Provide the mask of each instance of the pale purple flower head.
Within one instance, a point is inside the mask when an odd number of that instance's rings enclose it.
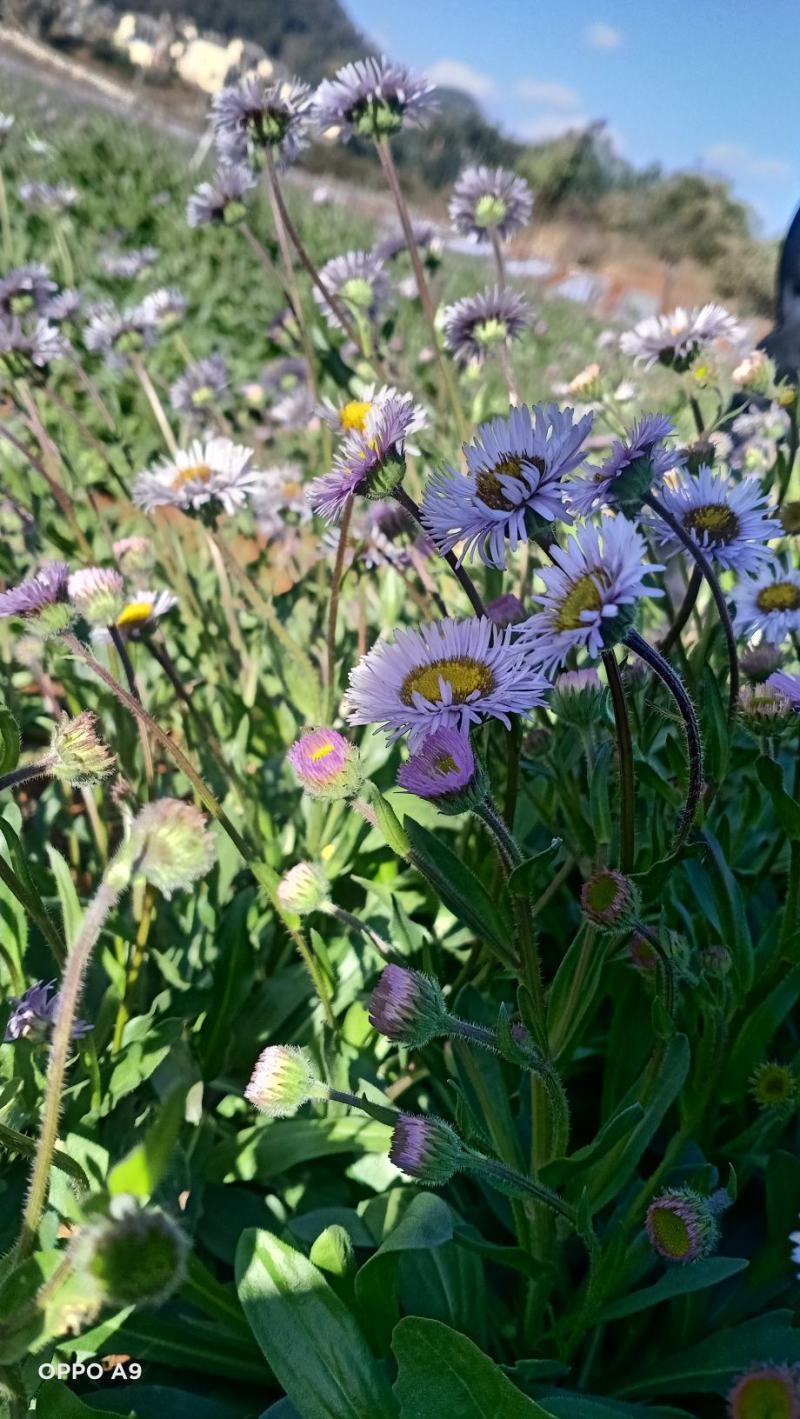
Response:
[[[763,494],[758,480],[746,478],[738,482],[725,472],[704,466],[694,475],[684,470],[674,484],[668,484],[661,491],[659,500],[698,545],[725,570],[752,572],[773,556],[767,542],[782,535],[780,520],[769,516],[767,497]],[[652,519],[658,540],[672,554],[682,550],[683,545],[667,525],[654,513]]]
[[[451,1126],[437,1117],[405,1114],[400,1114],[395,1125],[389,1153],[390,1159],[401,1171],[430,1185],[443,1185],[450,1180],[461,1164],[464,1157],[463,1145]]]
[[[57,324],[74,319],[80,310],[82,303],[81,293],[77,289],[67,288],[50,297],[41,311],[44,318]]]
[[[187,309],[187,300],[177,288],[158,288],[144,297],[136,311],[142,327],[152,326],[156,329],[162,331],[171,329],[183,319]]]
[[[735,319],[721,306],[709,303],[701,307],[688,310],[680,307],[666,314],[646,318],[619,338],[622,352],[649,367],[659,362],[680,372],[686,370],[702,347],[720,340],[739,341],[745,332]]]
[[[244,218],[246,212],[245,201],[247,195],[256,185],[256,177],[246,163],[238,162],[220,166],[211,181],[201,183],[189,197],[186,210],[186,219],[190,229],[213,223],[233,225]]]
[[[500,627],[505,627],[525,620],[527,615],[524,605],[514,593],[504,593],[486,604],[485,608],[488,619],[494,624]]]
[[[287,754],[287,758],[300,784],[312,797],[333,800],[351,797],[358,790],[361,780],[358,752],[338,731],[320,726],[306,733],[292,745]]]
[[[435,110],[434,85],[421,74],[385,58],[371,57],[342,66],[331,80],[326,79],[319,86],[312,101],[312,116],[320,132],[339,127],[345,140],[353,136],[381,138],[397,132],[407,123],[423,124]]]
[[[674,426],[668,417],[656,414],[648,414],[632,427],[625,439],[615,441],[607,459],[599,466],[587,465],[584,476],[569,486],[567,492],[571,505],[580,516],[587,516],[596,508],[602,505],[617,507],[628,515],[636,515],[641,507],[644,494],[659,487],[666,472],[685,463],[685,452],[665,445],[664,440],[674,433]]]
[[[11,270],[0,281],[0,315],[7,318],[26,316],[33,312],[44,314],[48,302],[57,289],[56,283],[51,279],[49,269],[41,264],[29,264]]]
[[[395,227],[377,240],[372,249],[376,257],[383,262],[391,261],[407,250],[408,246],[405,232],[402,227]],[[440,243],[434,223],[414,219],[411,224],[414,243],[419,251],[434,254],[440,249]]]
[[[49,184],[43,181],[30,181],[19,184],[18,191],[21,200],[26,206],[44,211],[53,211],[64,210],[76,204],[80,194],[72,185],[65,183]]]
[[[707,1256],[716,1249],[720,1234],[717,1216],[729,1203],[730,1198],[722,1191],[705,1197],[686,1187],[667,1189],[652,1200],[647,1211],[645,1224],[648,1237],[653,1249],[670,1261],[686,1264]]]
[[[405,438],[415,419],[415,407],[403,399],[390,399],[381,407],[375,407],[364,433],[352,433],[341,445],[330,472],[312,481],[308,491],[310,504],[317,513],[328,521],[338,521],[350,497],[357,494],[373,498],[382,498],[398,486],[405,470]]]
[[[224,88],[212,101],[212,118],[217,143],[223,163],[241,162],[259,150],[269,148],[282,165],[292,162],[307,143],[309,95],[309,86],[297,80],[268,82],[257,76],[249,75],[237,86]]]
[[[88,322],[84,334],[84,343],[90,352],[103,355],[110,368],[124,367],[130,354],[138,353],[154,344],[158,336],[158,326],[150,312],[146,311],[143,304],[118,310],[111,301],[102,301],[88,310]]]
[[[755,631],[762,631],[764,639],[777,646],[794,633],[800,631],[800,572],[793,570],[785,571],[777,560],[753,576],[744,576],[734,591],[736,629],[742,634],[752,635]]]
[[[533,208],[533,195],[526,181],[512,172],[500,167],[493,169],[483,165],[468,167],[456,181],[448,209],[451,222],[458,232],[480,242],[488,242],[494,232],[502,241],[527,225],[530,220]]]
[[[659,565],[647,563],[645,538],[621,515],[604,521],[600,528],[588,523],[571,538],[566,550],[552,544],[549,551],[556,565],[538,570],[546,591],[536,597],[544,608],[516,629],[535,660],[548,670],[563,666],[572,651],[584,650],[593,658],[622,639],[632,623],[639,596],[664,594],[644,581],[647,573],[664,569]]]
[[[74,615],[69,605],[68,594],[69,571],[67,565],[59,560],[45,563],[29,578],[0,594],[0,617],[20,617],[34,622],[37,628],[48,634],[55,634],[67,628]]]
[[[592,426],[591,413],[575,422],[571,408],[560,412],[555,404],[530,408],[524,405],[512,409],[507,418],[497,418],[480,427],[472,443],[463,446],[467,467],[466,475],[447,465],[429,480],[421,511],[423,524],[440,550],[447,552],[463,542],[460,560],[476,552],[487,565],[504,568],[507,554],[554,519],[565,519],[562,478],[584,459],[583,444]]]
[[[391,296],[391,281],[380,260],[373,251],[355,250],[330,259],[320,270],[320,278],[326,290],[339,300],[353,318],[375,322],[387,305]],[[340,328],[339,318],[315,285],[313,292],[315,300],[330,327],[336,329]]]
[[[509,343],[519,337],[530,321],[530,306],[521,295],[509,288],[494,286],[477,295],[464,298],[447,307],[443,314],[443,327],[446,345],[456,358],[464,362],[471,360],[481,363],[495,346]]]
[[[441,1033],[447,1019],[444,998],[438,982],[419,971],[392,963],[385,967],[370,999],[369,1006],[369,1021],[377,1031],[395,1042],[419,1048]]]
[[[69,576],[68,587],[69,597],[76,609],[90,624],[105,626],[115,623],[125,604],[124,580],[120,572],[113,568],[93,566],[80,569]]]
[[[151,245],[126,251],[110,249],[100,254],[98,261],[100,268],[106,276],[119,279],[134,279],[152,266],[158,258],[159,250]]]
[[[229,383],[230,376],[227,364],[223,357],[217,354],[213,354],[188,366],[182,375],[170,387],[170,402],[174,410],[193,419],[203,418],[207,410],[219,403]]]
[[[437,800],[459,793],[471,785],[476,774],[476,762],[468,734],[454,728],[441,728],[425,738],[417,751],[398,769],[397,780],[400,787],[424,799]]]
[[[513,636],[514,628],[498,629],[485,617],[464,620],[444,619],[426,626],[397,630],[393,641],[379,641],[352,670],[346,700],[349,724],[375,724],[385,731],[390,743],[408,732],[410,750],[415,751],[429,735],[440,729],[455,729],[467,733],[471,725],[488,718],[497,718],[509,728],[511,714],[525,715],[544,702],[549,686],[525,648]]]
[[[37,982],[26,990],[21,997],[12,997],[8,1001],[12,1011],[7,1023],[4,1038],[5,1043],[15,1042],[22,1039],[41,1044],[46,1040],[58,1014],[60,995],[55,992],[55,982]],[[72,1039],[80,1039],[94,1027],[89,1023],[76,1019],[73,1023],[71,1034]]]
[[[40,316],[32,322],[22,323],[16,316],[6,319],[0,316],[0,368],[6,366],[13,375],[29,372],[31,365],[42,370],[53,361],[66,355],[69,347],[67,342],[55,325]]]
[[[795,712],[800,713],[800,674],[793,674],[783,671],[776,671],[769,676],[766,682],[767,686],[787,699]]]
[[[236,444],[230,439],[220,436],[207,441],[195,440],[185,449],[179,449],[174,456],[138,474],[133,485],[133,501],[147,513],[163,506],[176,506],[187,512],[205,509],[212,513],[222,511],[230,517],[243,507],[260,481],[261,473],[250,466],[254,451],[249,446]]]

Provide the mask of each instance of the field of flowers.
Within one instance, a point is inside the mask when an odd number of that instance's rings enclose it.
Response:
[[[450,222],[484,257],[455,257],[407,208],[391,154],[394,134],[426,119],[437,97],[425,80],[385,61],[366,61],[309,90],[248,81],[213,100],[214,165],[115,120],[60,115],[21,96],[0,119],[0,1025],[0,1414],[58,1419],[119,1414],[151,1419],[799,1419],[799,1037],[793,1012],[800,992],[800,485],[796,388],[734,316],[714,304],[606,331],[579,309],[508,279],[507,240],[536,221],[535,194],[513,173],[471,167],[451,193]],[[374,140],[394,217],[383,229],[323,192],[314,200],[286,172],[304,146],[332,132]]]

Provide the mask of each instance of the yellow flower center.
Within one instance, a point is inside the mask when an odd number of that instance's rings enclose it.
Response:
[[[452,756],[448,754],[442,754],[435,762],[434,766],[436,771],[443,776],[456,772],[457,768],[457,764]]]
[[[686,531],[695,531],[701,535],[706,533],[709,543],[728,543],[739,534],[740,522],[734,511],[726,504],[711,504],[693,508],[686,513],[683,520]]]
[[[665,1252],[671,1257],[679,1258],[685,1255],[691,1250],[692,1242],[686,1222],[669,1208],[656,1208],[651,1213],[651,1224]]]
[[[755,599],[759,610],[766,612],[796,610],[800,609],[800,587],[790,582],[777,582],[761,589]]]
[[[586,611],[597,611],[601,609],[602,603],[601,590],[597,583],[603,579],[603,575],[599,570],[591,573],[586,573],[575,582],[567,594],[556,617],[555,626],[558,631],[570,631],[579,629],[586,624],[582,618],[582,613]]]
[[[334,746],[331,741],[319,746],[311,751],[310,757],[312,761],[317,762],[326,758],[333,752]]]
[[[153,601],[140,601],[127,604],[118,617],[116,623],[118,627],[140,624],[149,619],[152,614],[154,605]]]
[[[791,1419],[794,1409],[786,1380],[779,1377],[756,1375],[744,1380],[738,1389],[735,1402],[735,1419]]]
[[[492,469],[481,469],[476,476],[476,487],[477,495],[485,505],[494,510],[511,511],[515,505],[508,500],[503,492],[500,477],[520,478],[522,470],[522,459],[513,455],[509,455]]]
[[[198,481],[206,483],[212,478],[212,471],[207,465],[202,464],[198,465],[192,465],[176,471],[171,484],[172,491],[176,491],[190,482]]]
[[[365,433],[367,419],[373,407],[371,402],[360,400],[350,400],[340,409],[339,416],[342,429],[348,432],[355,431]]]
[[[428,665],[416,668],[407,675],[401,688],[400,697],[403,703],[409,706],[413,704],[413,694],[418,694],[431,703],[442,703],[441,680],[450,686],[452,691],[452,704],[465,704],[475,692],[485,695],[490,694],[495,686],[495,678],[489,666],[468,657],[437,660]]]

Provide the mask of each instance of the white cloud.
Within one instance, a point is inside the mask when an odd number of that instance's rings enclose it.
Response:
[[[554,81],[546,81],[533,78],[521,78],[515,85],[515,94],[519,99],[554,110],[567,112],[579,108],[581,101],[577,91],[568,86]]]
[[[427,74],[431,81],[444,87],[456,88],[465,92],[477,99],[486,99],[492,96],[495,91],[495,84],[492,78],[477,71],[467,64],[455,59],[441,59],[428,69]]]
[[[793,171],[792,165],[784,159],[765,156],[752,152],[745,144],[723,141],[707,146],[702,154],[704,161],[712,167],[734,176],[766,181],[781,181],[790,177]]]
[[[621,45],[623,38],[622,32],[613,26],[603,21],[597,21],[588,26],[584,32],[585,41],[591,48],[602,51],[609,52],[616,49]]]
[[[588,126],[590,119],[586,113],[577,110],[573,112],[545,112],[528,122],[515,125],[515,135],[522,140],[534,143],[556,138],[570,131],[580,131]]]

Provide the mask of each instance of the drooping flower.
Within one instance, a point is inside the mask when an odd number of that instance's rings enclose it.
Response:
[[[313,1098],[324,1098],[327,1092],[319,1077],[307,1048],[288,1045],[266,1046],[259,1056],[245,1091],[245,1098],[269,1118],[284,1118],[293,1116],[303,1104]]]
[[[386,137],[400,130],[405,123],[423,124],[435,110],[434,85],[422,75],[385,58],[369,58],[345,65],[330,79],[323,80],[312,99],[312,115],[320,132],[338,128],[345,139],[355,135],[363,137]]]
[[[768,501],[755,478],[736,481],[726,473],[704,465],[695,476],[685,471],[661,489],[659,500],[678,521],[695,543],[723,568],[740,572],[752,572],[773,555],[768,545],[769,540],[781,536],[781,523],[768,514]],[[671,555],[681,550],[683,546],[664,522],[654,513],[653,520],[658,540]]]
[[[69,570],[65,563],[58,561],[51,561],[45,563],[28,579],[0,594],[0,617],[22,617],[40,634],[45,636],[56,635],[67,629],[74,618],[74,611],[69,602],[68,592]]]
[[[210,871],[216,859],[215,839],[206,826],[205,816],[194,804],[173,798],[165,797],[145,805],[126,823],[126,838],[108,871],[108,880],[124,888],[132,879],[147,882],[169,899],[174,892],[188,890]]]
[[[391,295],[391,281],[383,265],[372,251],[354,250],[328,260],[319,272],[320,279],[326,290],[343,304],[346,310],[355,320],[376,321],[389,302]],[[315,284],[313,291],[314,298],[329,326],[334,329],[342,328],[339,317]]]
[[[290,747],[287,758],[301,785],[310,796],[329,801],[350,798],[357,793],[363,781],[358,751],[336,729],[316,728],[306,733]]]
[[[543,609],[517,628],[535,659],[547,670],[563,665],[572,650],[585,650],[593,658],[620,641],[632,624],[637,600],[642,595],[656,596],[664,593],[644,581],[648,573],[664,569],[659,565],[646,563],[644,537],[621,515],[604,521],[600,528],[588,523],[572,536],[565,550],[553,544],[548,551],[557,565],[539,569],[538,574],[545,583],[545,593],[535,597],[543,603]]]
[[[457,813],[465,812],[486,798],[487,784],[484,771],[474,755],[468,734],[454,728],[442,728],[427,736],[415,753],[398,769],[397,782],[406,791],[433,802],[442,811]]]
[[[338,521],[350,497],[357,494],[372,498],[383,498],[398,486],[405,471],[405,438],[414,421],[414,405],[400,400],[390,400],[367,417],[365,432],[352,433],[343,443],[335,456],[332,471],[312,481],[308,490],[309,503],[317,513],[328,521]]]
[[[433,1116],[400,1114],[395,1125],[389,1153],[390,1159],[401,1171],[431,1186],[440,1186],[448,1182],[459,1169],[466,1155],[462,1142],[452,1127],[443,1120]]]
[[[252,158],[259,150],[270,149],[281,165],[291,164],[308,141],[309,86],[295,79],[267,82],[257,75],[249,75],[237,86],[225,88],[212,99],[212,120],[221,157],[228,164]]]
[[[683,1264],[687,1264],[709,1255],[717,1248],[720,1235],[717,1215],[730,1203],[726,1193],[718,1193],[706,1198],[688,1187],[667,1188],[649,1204],[646,1216],[646,1231],[652,1247],[666,1259]]]
[[[701,307],[687,310],[680,306],[668,314],[646,318],[620,337],[620,346],[624,353],[649,367],[659,362],[680,372],[687,370],[702,347],[723,340],[735,343],[743,338],[743,329],[733,317],[719,305],[709,303]]]
[[[177,596],[167,590],[155,591],[143,589],[136,591],[134,598],[126,602],[113,623],[124,640],[137,640],[155,628],[159,619],[179,604]],[[99,625],[92,633],[92,639],[99,643],[108,641],[110,637],[109,629]]]
[[[749,635],[756,631],[761,631],[765,639],[774,644],[780,644],[794,632],[800,630],[800,573],[792,570],[786,572],[779,563],[774,563],[761,571],[757,576],[743,577],[733,594],[736,611],[736,625],[740,633]]]
[[[60,997],[55,988],[55,982],[37,982],[26,990],[20,997],[10,997],[7,1001],[12,1010],[5,1029],[4,1042],[8,1043],[23,1039],[39,1044],[47,1039],[58,1014]],[[72,1024],[71,1039],[80,1039],[93,1028],[89,1023],[76,1019]]]
[[[57,285],[51,278],[49,269],[41,264],[29,264],[10,270],[0,281],[0,314],[8,319],[29,315],[32,311],[44,316],[48,302],[57,290]]]
[[[442,1033],[448,1018],[444,997],[439,983],[433,978],[418,971],[392,963],[385,967],[370,999],[368,1011],[370,1022],[375,1030],[397,1043],[416,1048],[420,1048]]]
[[[174,410],[191,418],[200,418],[221,399],[229,383],[230,376],[228,366],[224,358],[216,353],[187,366],[183,374],[170,387],[170,403]]]
[[[393,641],[379,641],[353,669],[346,698],[349,724],[375,724],[385,731],[390,743],[408,732],[410,749],[416,750],[430,734],[441,729],[456,729],[466,733],[471,725],[494,716],[508,727],[511,714],[527,715],[530,710],[543,704],[549,685],[514,635],[514,628],[498,629],[485,616],[468,620],[445,619],[422,627],[397,630]]]
[[[473,360],[482,363],[491,350],[501,344],[508,344],[519,337],[530,321],[530,308],[527,301],[518,293],[509,288],[494,286],[477,295],[466,297],[445,308],[441,319],[447,348],[461,361]]]
[[[73,787],[83,787],[102,782],[116,767],[116,757],[108,747],[99,737],[96,730],[97,718],[93,711],[86,710],[74,717],[63,716],[54,726],[47,762],[49,773],[59,781]]]
[[[800,1419],[800,1369],[783,1364],[757,1363],[739,1376],[727,1395],[728,1413],[731,1419]]]
[[[246,214],[246,197],[256,185],[256,178],[249,166],[241,161],[219,166],[211,182],[202,182],[189,197],[186,210],[186,218],[189,228],[196,228],[207,224],[216,223],[232,226],[243,220]]]
[[[318,911],[330,899],[330,883],[323,870],[312,862],[300,862],[283,874],[276,889],[276,897],[283,909],[301,916]]]
[[[125,604],[124,581],[120,573],[112,568],[88,567],[71,574],[68,584],[69,597],[78,612],[92,625],[108,625],[116,621]]]
[[[640,510],[644,494],[659,487],[666,472],[681,466],[686,456],[681,452],[664,442],[675,430],[669,417],[660,415],[646,415],[634,425],[625,439],[615,441],[609,456],[600,466],[587,465],[584,475],[568,486],[567,492],[571,506],[581,516],[588,516],[594,509],[603,505],[617,507],[628,516],[636,515]]]
[[[581,462],[584,456],[582,446],[592,426],[591,414],[575,422],[572,409],[561,411],[553,404],[529,408],[525,404],[512,409],[507,418],[497,418],[481,426],[472,442],[464,445],[467,470],[465,475],[448,465],[429,480],[421,510],[423,524],[440,550],[449,551],[463,542],[459,560],[476,552],[487,565],[504,568],[507,554],[553,520],[566,517],[561,479]]]
[[[261,476],[259,471],[249,466],[254,452],[248,446],[236,445],[226,437],[216,437],[204,443],[197,439],[185,450],[180,450],[171,458],[138,475],[133,486],[133,501],[147,513],[161,506],[172,506],[192,512],[212,505],[211,512],[217,506],[230,516],[242,507]]]
[[[530,220],[533,208],[533,195],[526,181],[512,172],[500,167],[493,169],[485,165],[469,166],[459,177],[454,186],[448,209],[451,222],[460,234],[472,237],[477,242],[488,242],[494,232],[502,241],[527,225]]]

